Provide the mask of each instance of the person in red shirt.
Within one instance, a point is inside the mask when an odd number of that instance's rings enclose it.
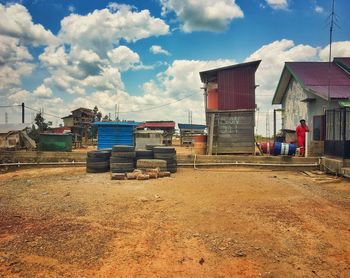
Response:
[[[301,156],[305,156],[305,136],[306,132],[309,132],[309,129],[307,125],[306,126],[306,121],[303,119],[302,119],[296,129],[296,133],[298,144],[298,145],[300,148],[300,154]]]

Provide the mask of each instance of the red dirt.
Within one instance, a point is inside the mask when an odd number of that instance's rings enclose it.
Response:
[[[238,277],[350,277],[350,213],[350,181],[322,183],[298,173],[241,169],[223,169],[200,171],[182,169],[170,178],[145,181],[112,181],[108,174],[86,174],[83,168],[46,168],[18,171],[0,175],[0,276],[11,277]]]

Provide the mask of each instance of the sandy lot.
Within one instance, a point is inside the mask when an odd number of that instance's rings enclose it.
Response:
[[[0,175],[0,276],[5,277],[313,277],[350,277],[350,181],[324,182],[297,173],[244,169],[227,169],[205,170],[180,169],[172,178],[144,181],[111,181],[108,174],[86,174],[83,168],[45,168],[19,171]]]

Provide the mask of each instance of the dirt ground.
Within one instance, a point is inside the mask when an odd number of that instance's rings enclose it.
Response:
[[[22,170],[0,175],[0,277],[350,277],[350,182],[345,180],[323,183],[299,173],[249,169],[218,169],[204,170],[180,169],[173,177],[146,181],[111,181],[108,173],[96,174],[86,174],[83,168],[43,168]]]

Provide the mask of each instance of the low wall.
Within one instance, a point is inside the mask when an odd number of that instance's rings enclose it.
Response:
[[[86,152],[51,152],[29,151],[5,151],[0,153],[0,163],[15,163],[19,162],[24,163],[50,162],[73,162],[71,161],[80,162],[86,162]]]
[[[302,170],[319,169],[319,158],[315,157],[311,157],[305,158],[301,157],[281,156],[257,156],[223,155],[214,155],[210,156],[204,155],[191,155],[177,154],[177,160],[179,167],[194,167],[194,163],[198,167],[202,167],[215,166],[219,167],[224,166],[242,166],[261,167],[282,170]],[[0,153],[0,164],[5,163],[36,163],[59,162],[86,162],[86,152],[42,152],[20,151],[8,151]]]

